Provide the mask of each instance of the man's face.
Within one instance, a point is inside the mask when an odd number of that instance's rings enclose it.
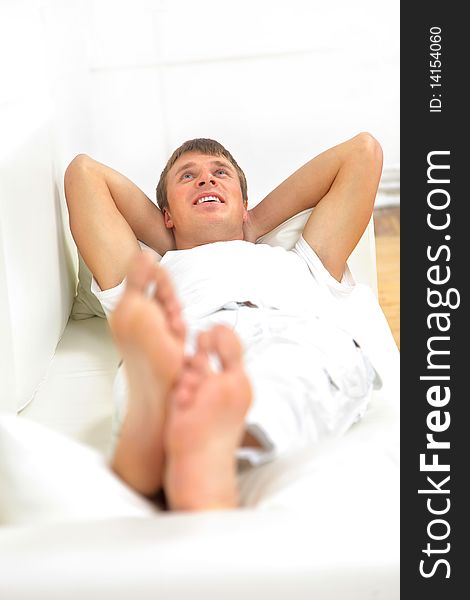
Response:
[[[165,226],[173,229],[177,249],[184,249],[212,242],[239,239],[243,239],[243,224],[247,218],[247,211],[244,205],[238,174],[232,164],[224,157],[189,152],[182,155],[175,163],[167,174],[167,187],[168,209],[164,211]]]

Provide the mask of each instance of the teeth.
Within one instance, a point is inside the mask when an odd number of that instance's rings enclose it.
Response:
[[[214,201],[220,203],[221,203],[221,200],[218,198],[214,196],[208,196],[198,199],[197,203],[196,204],[198,205],[205,202],[209,202]]]

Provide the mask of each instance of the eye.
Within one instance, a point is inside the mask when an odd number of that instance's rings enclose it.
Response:
[[[227,171],[223,168],[219,168],[221,169],[217,169],[216,174],[219,175],[227,175]]]
[[[190,173],[185,173],[181,176],[181,180],[189,180],[193,178],[193,175]]]

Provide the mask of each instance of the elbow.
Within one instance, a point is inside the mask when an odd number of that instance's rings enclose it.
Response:
[[[67,203],[69,204],[72,195],[70,193],[71,188],[76,184],[77,180],[83,176],[89,168],[93,160],[87,154],[78,154],[69,164],[66,169],[64,176],[64,187]]]
[[[92,160],[88,155],[84,154],[78,154],[69,164],[66,169],[64,179],[70,179],[75,176],[78,172],[82,172],[89,167]]]
[[[360,132],[354,139],[356,146],[356,150],[361,156],[364,159],[372,166],[376,167],[381,173],[383,162],[383,151],[381,146],[377,139],[371,134],[367,132]]]

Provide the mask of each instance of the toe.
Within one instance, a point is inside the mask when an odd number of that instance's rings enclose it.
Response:
[[[162,265],[156,265],[154,275],[156,284],[155,297],[162,305],[171,307],[176,305],[179,306],[174,287],[167,270]]]
[[[203,331],[198,334],[197,343],[197,350],[206,354],[210,351],[211,347],[211,335],[210,331]]]
[[[175,335],[180,339],[184,340],[186,333],[186,328],[182,313],[181,306],[176,294],[173,284],[169,275],[164,267],[159,265],[155,267],[154,278],[156,285],[154,296],[166,313],[170,327]]]
[[[210,368],[208,352],[209,346],[209,337],[208,332],[204,331],[199,334],[197,340],[197,346],[195,354],[191,358],[191,368],[201,377],[207,376],[210,372]]]
[[[225,370],[240,366],[242,361],[242,347],[238,336],[229,328],[223,325],[217,325],[210,331],[211,337],[211,346],[210,350],[218,355],[223,368]]]
[[[186,334],[186,325],[183,319],[180,307],[175,305],[170,311],[167,312],[170,327],[175,335],[181,340],[184,341]]]
[[[193,394],[200,383],[201,377],[199,373],[195,369],[190,368],[183,373],[179,386],[180,387],[188,391],[188,393]]]
[[[135,291],[144,292],[149,283],[153,280],[154,260],[152,256],[147,252],[138,251],[134,257],[133,257],[129,266],[127,277],[126,289]]]
[[[192,395],[186,387],[182,386],[178,386],[173,392],[170,398],[170,408],[176,409],[180,409],[188,407],[191,403]]]

